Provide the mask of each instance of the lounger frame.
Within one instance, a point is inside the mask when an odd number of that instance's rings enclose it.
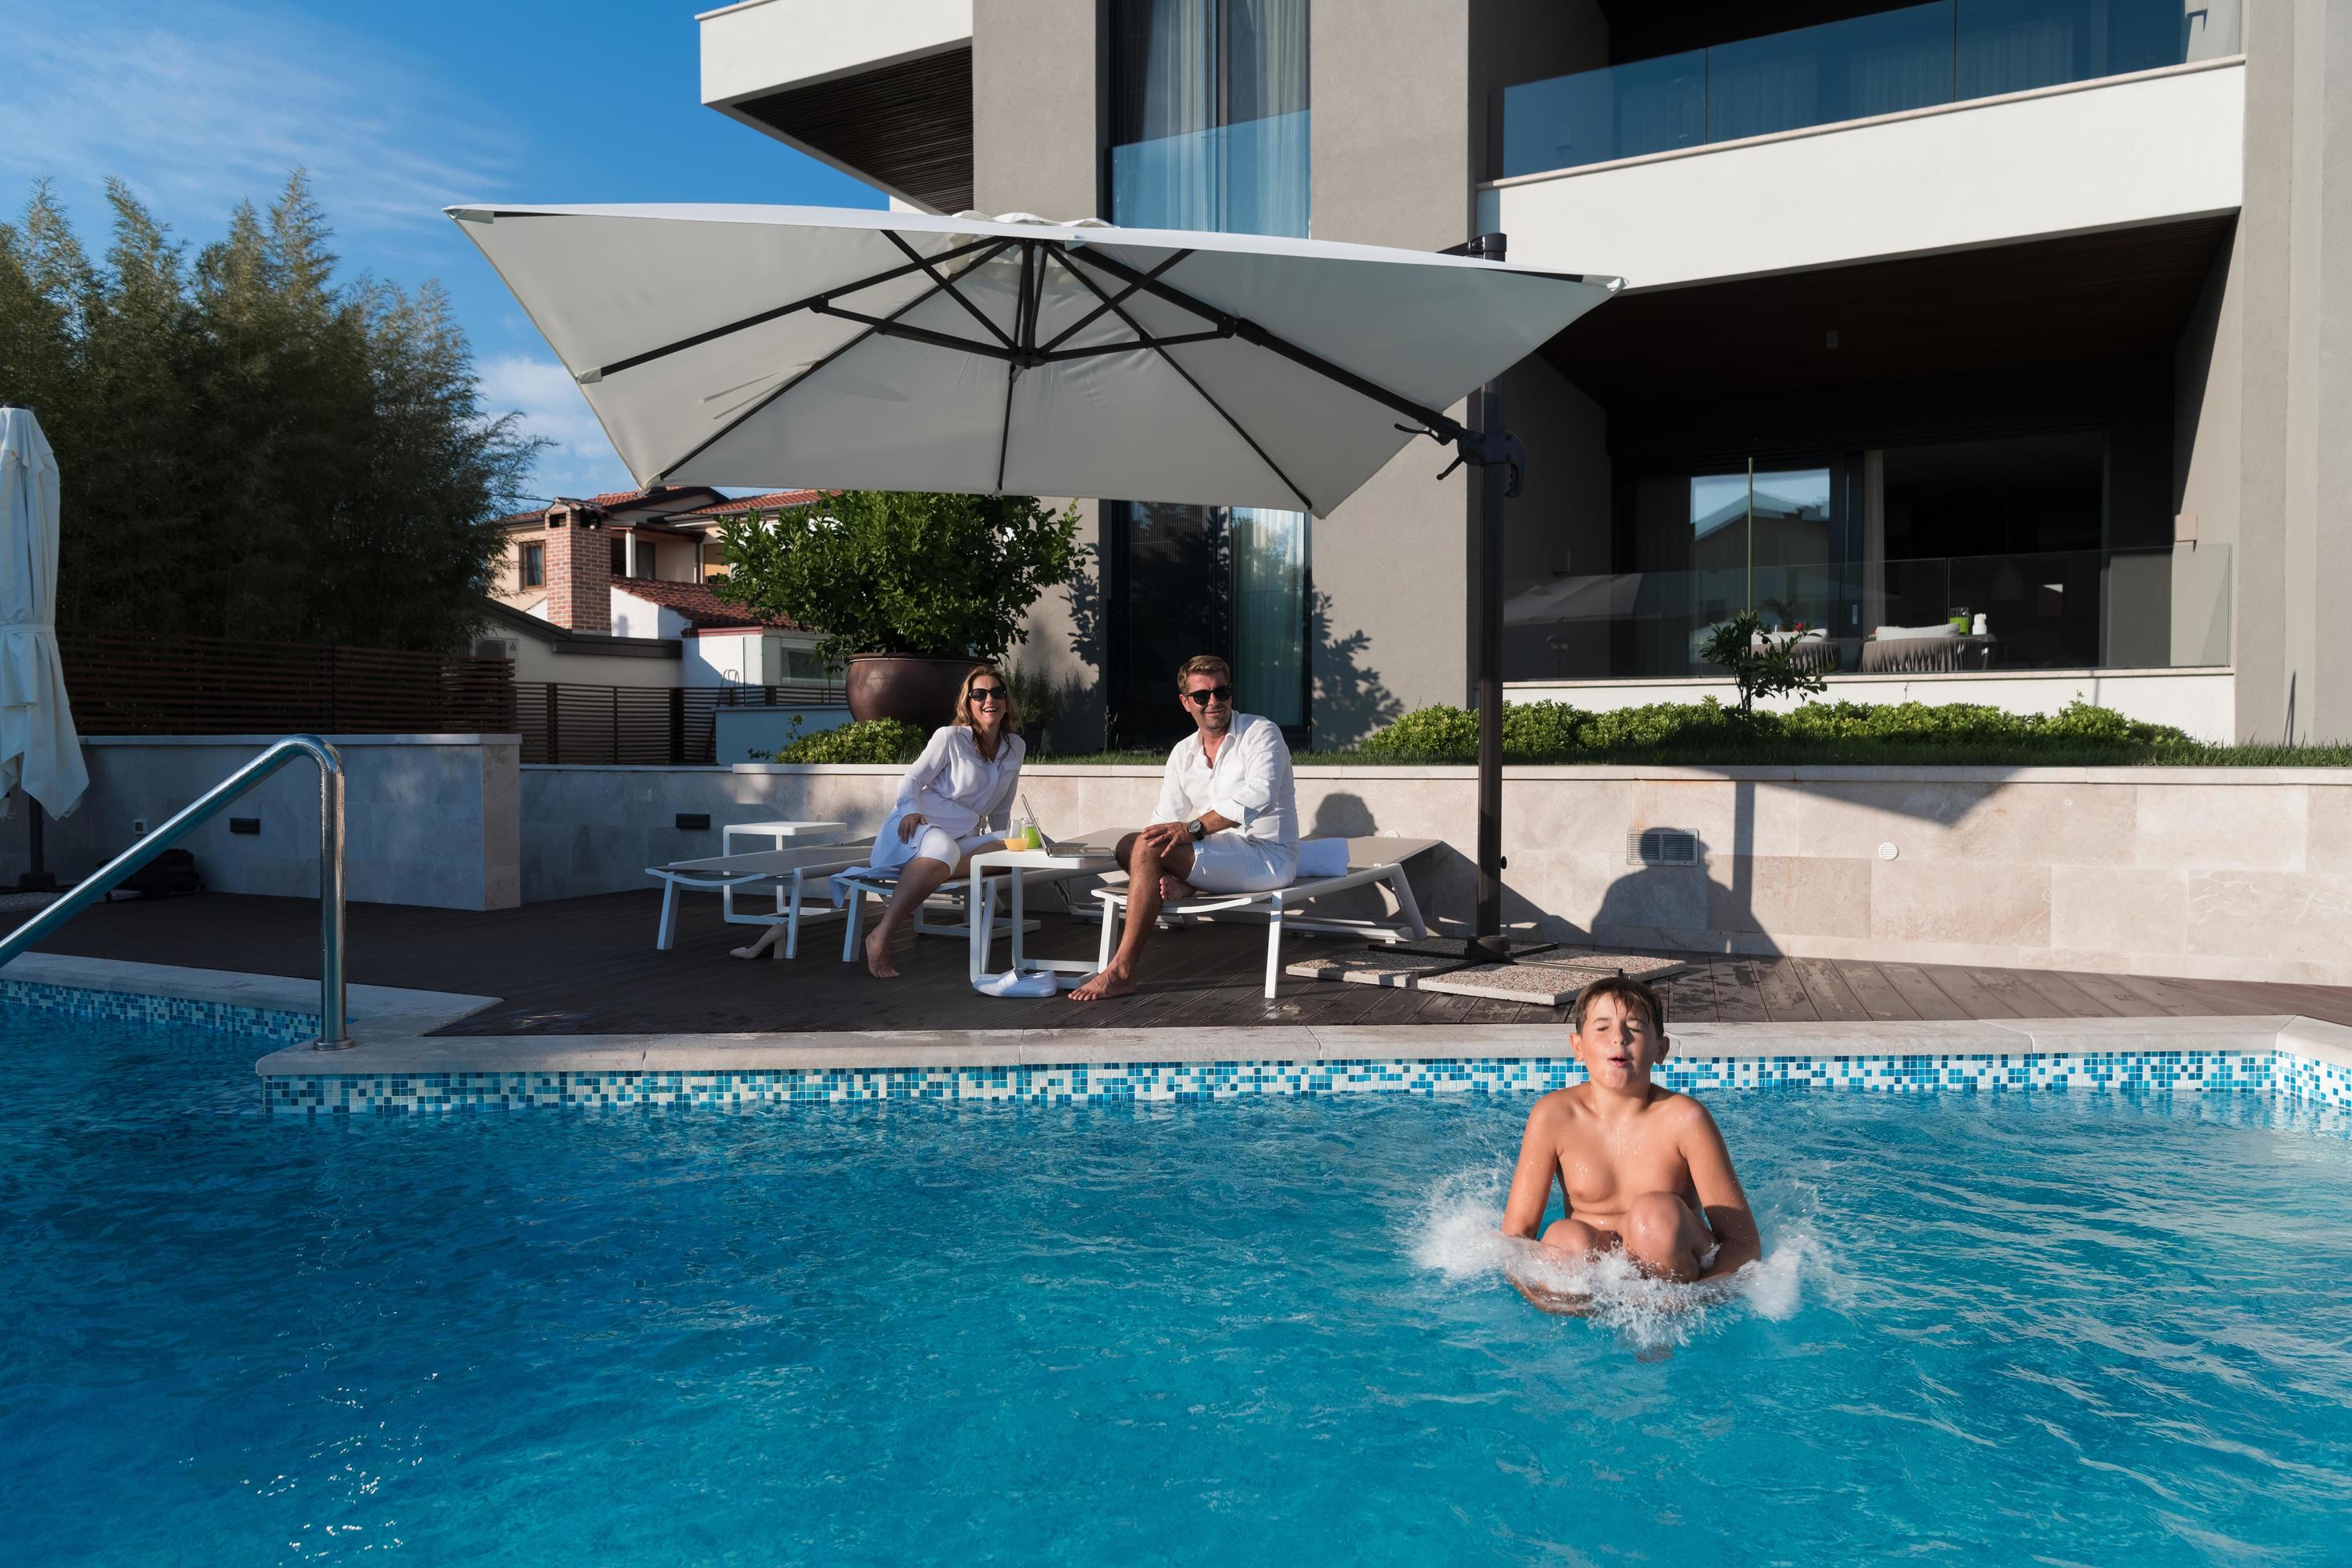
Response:
[[[1286,931],[1359,935],[1391,942],[1416,940],[1429,934],[1404,869],[1406,860],[1433,846],[1435,840],[1350,840],[1402,852],[1398,858],[1354,868],[1342,876],[1294,882],[1285,887],[1256,893],[1207,894],[1162,905],[1161,917],[1179,921],[1243,918],[1265,920],[1268,926],[1264,996],[1275,999],[1281,968],[1280,943]],[[1307,915],[1299,908],[1311,899],[1376,883],[1388,889],[1398,908],[1391,920]],[[1106,886],[1096,890],[1103,915],[1097,968],[1108,967],[1129,900],[1126,886]]]
[[[803,920],[832,918],[842,911],[833,908],[803,909],[807,888],[845,869],[864,865],[871,850],[868,842],[751,852],[680,861],[646,868],[646,874],[663,884],[663,899],[657,923],[656,950],[668,951],[674,947],[678,894],[682,890],[719,892],[723,898],[722,918],[726,922],[767,927],[782,922],[786,928],[785,940],[772,951],[778,961],[796,956],[799,932]],[[736,911],[735,892],[770,889],[776,893],[777,911],[746,914]]]

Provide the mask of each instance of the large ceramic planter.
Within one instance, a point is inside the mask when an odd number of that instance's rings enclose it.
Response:
[[[951,722],[956,696],[962,679],[977,661],[970,658],[940,658],[888,655],[858,655],[849,658],[845,681],[845,696],[852,716],[858,721],[897,719],[928,731]]]

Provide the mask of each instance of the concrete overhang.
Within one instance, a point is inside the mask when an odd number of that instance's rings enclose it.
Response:
[[[698,16],[703,103],[918,208],[951,212],[971,205],[971,0],[897,0],[887,5],[829,0],[746,0]]]
[[[1479,191],[1480,227],[1507,233],[1512,262],[1623,276],[1631,292],[2234,213],[2243,198],[2244,62],[2232,58],[1585,167],[1499,181]]]

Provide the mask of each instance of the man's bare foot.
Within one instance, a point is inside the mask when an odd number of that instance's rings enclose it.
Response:
[[[891,963],[887,937],[884,932],[877,931],[866,936],[864,946],[869,973],[873,977],[881,979],[897,978],[899,973]]]
[[[1115,965],[1093,975],[1068,994],[1068,1000],[1081,1002],[1105,999],[1130,994],[1136,989],[1131,976]]]
[[[1174,876],[1163,874],[1160,879],[1160,896],[1163,901],[1178,901],[1197,896],[1198,889],[1184,880]]]

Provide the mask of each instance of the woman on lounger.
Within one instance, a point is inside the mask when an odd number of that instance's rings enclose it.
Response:
[[[951,724],[934,731],[927,747],[900,780],[895,807],[877,836],[869,864],[877,868],[901,868],[898,887],[877,925],[865,939],[868,972],[879,979],[898,975],[888,952],[893,937],[940,886],[965,874],[971,854],[1001,847],[1026,749],[1009,683],[993,666],[981,665],[969,671],[961,685]]]
[[[869,972],[879,979],[898,976],[887,953],[892,938],[937,888],[965,872],[971,855],[1002,846],[1001,832],[989,832],[990,824],[1007,826],[1025,749],[1019,714],[1009,684],[994,666],[982,665],[970,669],[961,684],[951,724],[935,731],[921,754],[902,777],[892,812],[877,834],[868,864],[875,868],[902,868],[896,891],[865,944]],[[780,938],[784,927],[778,923],[755,944],[732,951],[740,958],[759,957]]]

